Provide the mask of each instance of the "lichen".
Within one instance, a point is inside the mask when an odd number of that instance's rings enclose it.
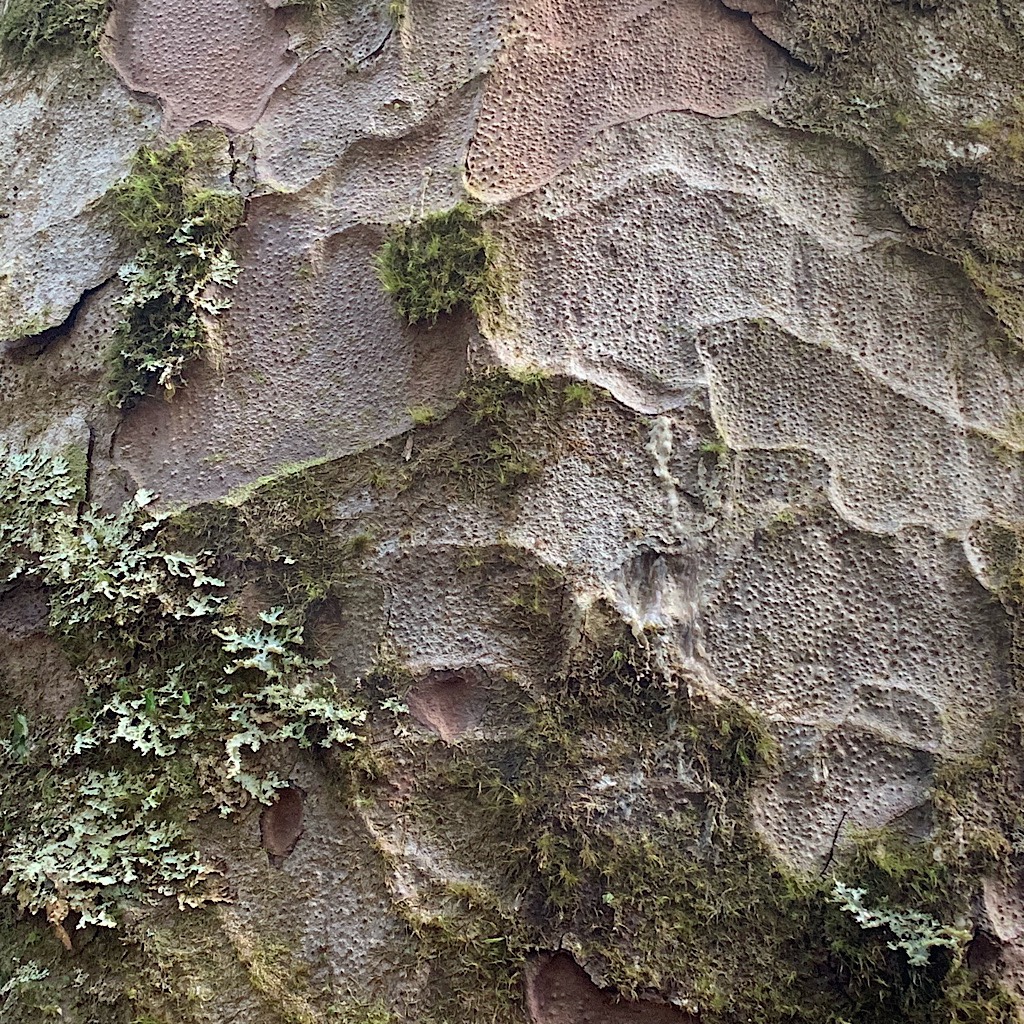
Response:
[[[120,270],[125,292],[116,302],[121,316],[110,358],[110,401],[119,408],[131,408],[154,388],[163,388],[169,398],[184,382],[185,365],[209,350],[213,320],[231,304],[224,292],[235,284],[239,270],[227,242],[230,234],[242,220],[243,200],[236,191],[202,185],[204,154],[210,142],[183,137],[161,150],[144,147],[135,156],[131,174],[113,189],[111,203],[118,225],[138,248],[135,258]]]
[[[0,892],[15,898],[20,911],[43,912],[69,950],[73,945],[65,923],[73,914],[77,928],[91,924],[114,928],[123,903],[175,895],[184,902],[202,900],[202,882],[213,872],[204,865],[175,805],[182,792],[191,799],[188,783],[169,774],[132,768],[88,769],[55,783],[23,767],[5,780],[18,789],[17,805],[5,801],[0,810],[0,835],[4,839],[0,870],[8,879]]]
[[[672,663],[655,632],[637,639],[593,611],[567,667],[506,711],[507,730],[500,738],[431,749],[426,775],[398,813],[414,833],[436,836],[458,882],[399,892],[397,901],[413,927],[420,958],[431,969],[429,1020],[447,1020],[457,1004],[471,1022],[519,1014],[517,979],[526,960],[536,951],[568,947],[591,973],[626,996],[661,995],[711,1024],[740,1020],[938,1024],[950,1021],[1015,1021],[1016,1003],[989,975],[967,968],[965,954],[979,878],[977,861],[950,852],[940,807],[931,839],[913,840],[886,833],[845,836],[824,874],[804,877],[784,867],[756,834],[750,803],[753,785],[771,768],[774,747],[764,725],[744,707],[707,691],[696,677]],[[371,803],[375,782],[363,780],[364,796]]]
[[[199,858],[188,822],[213,808],[229,814],[251,796],[264,801],[286,783],[263,753],[284,744],[342,748],[357,742],[364,711],[355,697],[342,697],[333,674],[306,650],[302,621],[275,607],[244,620],[225,600],[227,583],[211,573],[212,551],[178,549],[171,543],[167,516],[149,512],[150,496],[142,493],[113,516],[83,503],[66,459],[54,454],[14,452],[0,469],[0,506],[10,511],[0,530],[0,560],[7,586],[28,580],[42,586],[48,598],[50,629],[74,664],[86,700],[69,722],[50,722],[31,732],[27,717],[16,715],[9,739],[1,746],[0,869],[7,875],[3,890],[29,912],[43,910],[68,944],[65,921],[113,927],[125,900],[155,900],[173,894],[186,901],[208,898],[200,883],[211,873]]]

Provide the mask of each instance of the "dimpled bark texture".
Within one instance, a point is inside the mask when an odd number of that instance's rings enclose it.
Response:
[[[421,765],[474,746],[503,766],[504,704],[538,693],[597,607],[613,608],[638,638],[656,634],[692,686],[748,707],[776,741],[777,757],[748,793],[753,829],[780,865],[815,878],[854,831],[892,825],[922,835],[937,767],[976,752],[1015,698],[1014,617],[994,540],[1024,526],[1024,248],[1024,114],[1018,88],[1024,18],[998,2],[850,3],[864,17],[854,25],[810,0],[350,0],[316,3],[222,0],[116,0],[97,54],[67,55],[4,71],[0,91],[0,437],[10,448],[84,452],[89,499],[111,510],[142,488],[165,510],[219,501],[240,517],[257,481],[326,465],[342,484],[315,492],[331,539],[370,537],[357,574],[308,608],[307,635],[344,685],[374,701],[373,667],[401,663],[391,716],[375,720],[360,777],[375,780],[375,800],[354,798],[331,755],[289,748],[279,803],[197,825],[198,844],[224,883],[204,922],[214,944],[134,908],[127,921],[152,949],[175,949],[162,1021],[388,1023],[382,1005],[413,1021],[433,982],[425,961],[410,959],[410,930],[434,928],[451,893],[476,893],[505,871],[489,847],[465,864],[443,836],[465,823],[417,819]],[[105,401],[105,359],[119,319],[117,269],[134,255],[104,200],[139,148],[213,126],[224,135],[208,184],[242,192],[246,215],[228,242],[241,271],[204,357],[185,367],[186,387],[122,412]],[[413,424],[457,410],[467,374],[491,366],[593,385],[596,401],[563,420],[533,454],[537,469],[512,497],[421,481],[431,442]],[[479,317],[463,304],[430,328],[401,321],[372,263],[390,227],[467,199],[479,202],[501,263],[501,293]],[[644,1001],[614,1000],[579,936],[566,935],[563,954],[549,948],[516,979],[515,1019],[547,1024],[694,1021],[698,998],[665,982]],[[46,632],[45,596],[22,583],[0,594],[0,710],[63,718],[84,699],[67,655]],[[988,942],[1010,988],[1024,987],[1024,906],[1019,887],[997,877],[983,883]],[[621,810],[638,779],[603,774],[592,784]],[[563,623],[562,648],[538,640],[523,614]],[[359,459],[385,452],[387,479]],[[405,758],[374,757],[397,740]],[[338,1012],[318,1017],[323,992]]]

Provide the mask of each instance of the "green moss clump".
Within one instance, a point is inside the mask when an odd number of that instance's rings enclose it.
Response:
[[[221,293],[236,282],[239,269],[226,243],[231,232],[240,224],[245,203],[237,192],[207,188],[201,185],[203,155],[199,143],[184,137],[162,150],[143,147],[135,157],[131,174],[114,188],[111,198],[114,213],[121,228],[139,248],[135,259],[120,271],[126,290],[118,305],[122,316],[109,360],[110,401],[119,408],[131,408],[155,387],[164,389],[169,397],[184,381],[184,367],[210,347],[210,322],[230,305]]]
[[[393,228],[376,256],[375,263],[378,276],[386,293],[392,297],[401,316],[411,324],[426,321],[431,325],[435,325],[440,315],[450,313],[463,304],[479,315],[497,292],[497,277],[494,242],[485,231],[477,211],[465,204],[459,204],[450,210],[427,215],[418,221]]]
[[[296,613],[325,598],[336,597],[355,576],[358,559],[373,545],[373,536],[362,523],[356,532],[340,535],[333,518],[342,468],[330,462],[279,474],[247,489],[245,494],[216,502],[194,506],[173,516],[172,521],[186,543],[212,544],[221,555],[237,565],[246,579],[274,595],[275,600]]]
[[[416,932],[428,963],[453,962],[438,949],[464,948],[475,973],[459,968],[437,979],[438,998],[452,1004],[472,993],[471,1021],[510,1017],[506,985],[532,951],[570,947],[593,973],[625,995],[660,994],[712,1024],[734,1024],[739,1020],[800,1024],[948,1024],[952,1021],[1012,1024],[1017,1004],[990,976],[967,967],[965,955],[982,862],[953,855],[939,823],[931,840],[914,841],[883,833],[861,836],[841,849],[822,875],[802,876],[781,866],[756,833],[751,811],[751,787],[771,765],[775,748],[763,725],[745,707],[704,694],[695,681],[663,664],[652,635],[637,641],[625,633],[583,642],[568,669],[506,713],[511,732],[503,740],[434,750],[429,771],[406,811],[429,832],[434,819],[446,854],[481,881],[470,902],[447,893],[419,897],[419,915],[442,923]],[[840,897],[856,887],[862,893],[863,915]],[[476,935],[498,958],[488,964],[473,947]]]
[[[35,60],[79,50],[94,51],[101,35],[111,6],[110,0],[5,0],[0,11],[0,53],[13,65],[27,64]]]
[[[378,479],[382,485],[397,483],[401,491],[432,480],[449,481],[471,497],[513,492],[540,473],[546,451],[556,442],[558,425],[591,403],[595,393],[588,385],[560,386],[559,381],[537,371],[488,368],[468,375],[457,397],[456,405],[445,419],[422,425],[415,433],[411,459],[399,462],[391,475],[381,470]]]

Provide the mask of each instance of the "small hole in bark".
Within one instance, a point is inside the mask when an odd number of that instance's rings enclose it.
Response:
[[[437,734],[445,743],[451,743],[480,722],[486,706],[487,694],[483,687],[482,673],[475,669],[432,671],[412,686],[405,699],[411,715],[419,722]]]
[[[988,935],[983,931],[979,930],[967,946],[967,961],[970,968],[977,971],[991,970],[996,964],[999,959],[1001,951],[1001,943],[993,936]]]
[[[293,851],[303,832],[304,798],[306,793],[298,787],[293,785],[279,791],[274,803],[262,811],[260,819],[261,846],[267,853],[270,864],[280,869],[284,862]]]
[[[570,955],[564,952],[538,959],[527,973],[526,984],[527,1007],[532,1024],[696,1024],[697,1018],[668,1004],[653,1000],[625,999],[614,992],[600,989]]]

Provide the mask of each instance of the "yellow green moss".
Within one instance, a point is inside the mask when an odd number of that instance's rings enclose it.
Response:
[[[111,6],[110,0],[5,0],[0,15],[0,52],[10,64],[23,65],[39,60],[76,51],[94,52],[104,28]]]
[[[574,651],[571,668],[507,709],[508,732],[485,743],[432,748],[426,775],[404,809],[422,829],[436,828],[446,854],[477,879],[454,892],[431,890],[417,895],[419,956],[437,967],[435,998],[448,1007],[471,998],[470,1021],[514,1018],[519,1011],[514,981],[532,952],[569,946],[593,973],[625,995],[661,994],[715,1024],[745,1020],[823,1024],[947,1024],[950,1020],[1004,1022],[1016,1020],[1015,1002],[991,978],[966,967],[963,944],[979,877],[977,860],[941,857],[943,829],[926,842],[875,833],[846,842],[824,876],[804,877],[782,868],[758,837],[751,818],[750,787],[772,765],[773,745],[763,726],[746,709],[703,692],[697,681],[658,663],[654,636],[643,642],[613,632]],[[848,901],[859,898],[876,913],[860,922]]]
[[[441,315],[453,312],[457,307],[464,306],[480,315],[499,290],[495,243],[483,227],[479,212],[466,204],[459,204],[448,211],[427,214],[418,220],[391,228],[374,262],[384,291],[394,299],[399,314],[412,325],[422,321],[433,327]]]

